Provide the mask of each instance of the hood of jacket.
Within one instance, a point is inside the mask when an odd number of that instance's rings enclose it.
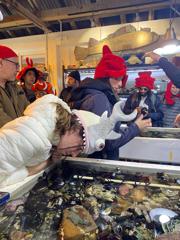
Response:
[[[71,96],[70,101],[72,104],[73,108],[78,109],[80,109],[80,107],[83,102],[87,97],[89,95],[95,95],[101,92],[105,94],[112,105],[114,105],[117,101],[117,99],[110,86],[106,83],[100,80],[95,80],[91,78],[87,78],[81,82],[80,86],[72,91],[72,95]]]

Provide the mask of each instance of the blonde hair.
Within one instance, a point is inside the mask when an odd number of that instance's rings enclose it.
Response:
[[[76,115],[70,113],[60,105],[57,105],[56,111],[57,113],[57,120],[55,130],[55,134],[56,134],[61,137],[62,136],[66,133],[66,131],[78,132],[78,133],[83,139],[83,126],[78,122],[77,117]],[[62,157],[61,153],[58,150],[56,146],[53,146],[52,150],[51,148],[52,155],[51,157],[53,162],[55,162],[61,159]]]
[[[57,115],[57,119],[55,131],[59,133],[60,136],[64,135],[65,132],[70,129],[71,125],[71,122],[72,114],[70,113],[59,104],[56,109]]]
[[[83,129],[82,125],[78,122],[77,117],[76,115],[70,113],[60,105],[57,105],[57,110],[56,108],[57,115],[57,119],[55,131],[59,133],[59,137],[60,136],[64,135],[66,131],[71,130],[71,131],[75,131],[79,130],[79,132]]]

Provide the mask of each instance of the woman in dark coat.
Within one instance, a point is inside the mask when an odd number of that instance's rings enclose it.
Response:
[[[152,124],[152,126],[157,127],[162,127],[163,123],[163,117],[162,104],[160,98],[156,95],[154,94],[152,90],[154,89],[154,83],[155,79],[151,77],[151,73],[152,72],[149,71],[145,72],[140,72],[138,73],[139,77],[134,80],[136,81],[135,86],[137,90],[137,92],[131,94],[128,98],[125,105],[124,109],[124,113],[129,114],[135,110],[133,109],[138,109],[139,113],[140,112],[144,110],[146,113],[146,117],[147,117],[151,118]]]
[[[110,116],[114,104],[119,100],[118,93],[121,88],[125,86],[127,78],[126,71],[126,67],[124,59],[120,57],[113,54],[112,53],[108,46],[105,45],[103,48],[103,54],[102,58],[96,68],[95,73],[94,79],[89,79],[83,80],[79,87],[72,92],[72,96],[70,100],[70,104],[72,108],[80,109],[89,111],[94,113],[100,116],[106,110]],[[119,148],[128,142],[136,136],[139,135],[140,129],[151,125],[150,121],[146,120],[138,119],[136,123],[132,123],[127,129],[120,129],[120,123],[116,125],[115,130],[121,133],[121,137],[115,140],[107,140],[106,143],[105,150],[94,154],[92,157],[96,158],[119,159]],[[124,113],[124,118],[126,122],[126,116]]]

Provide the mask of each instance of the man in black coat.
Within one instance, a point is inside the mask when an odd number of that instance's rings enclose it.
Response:
[[[80,80],[80,75],[79,71],[75,70],[75,71],[70,72],[67,78],[67,87],[62,90],[59,96],[59,98],[60,98],[67,103],[69,103],[70,97],[71,99],[72,91],[73,91],[79,86],[81,79]]]

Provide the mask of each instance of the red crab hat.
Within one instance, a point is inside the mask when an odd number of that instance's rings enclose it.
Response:
[[[175,101],[173,94],[171,92],[171,88],[173,84],[171,81],[167,84],[167,86],[166,91],[164,96],[166,104],[170,105],[174,105]],[[178,98],[180,98],[180,94],[177,94],[176,97]],[[180,99],[178,100],[179,102]]]
[[[30,60],[27,56],[26,60],[27,66],[26,66],[17,74],[16,78],[22,82],[24,82],[24,79],[23,79],[27,72],[30,70],[34,71],[36,78],[35,82],[36,82],[39,76],[39,71],[33,66],[33,62],[31,58]]]
[[[113,54],[109,47],[106,45],[104,45],[103,48],[103,55],[95,70],[94,80],[95,79],[108,78],[113,77],[111,78],[116,78],[123,77],[122,82],[122,87],[126,87],[125,86],[127,79],[127,68],[124,59],[118,56]]]
[[[154,79],[151,75],[151,71],[147,71],[145,72],[140,72],[139,71],[138,76],[135,80],[136,81],[135,86],[136,88],[145,87],[146,87],[151,90],[154,89],[154,85],[155,77]]]

